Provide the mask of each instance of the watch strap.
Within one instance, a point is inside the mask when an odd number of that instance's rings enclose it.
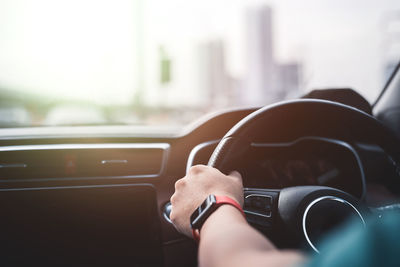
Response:
[[[228,204],[233,206],[241,212],[244,217],[245,217],[245,214],[242,208],[238,202],[231,198],[227,196],[215,196],[216,198],[216,202],[218,206],[220,206],[224,204]]]
[[[245,216],[245,214],[242,208],[238,202],[231,198],[227,196],[215,196],[217,208],[225,204],[230,205],[234,207],[240,211],[243,216],[244,218]],[[192,234],[195,241],[199,242],[200,240],[200,229],[193,229],[192,227]]]

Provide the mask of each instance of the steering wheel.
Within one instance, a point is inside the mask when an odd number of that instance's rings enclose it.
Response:
[[[232,171],[243,159],[251,144],[260,140],[271,142],[278,141],[289,142],[305,136],[313,136],[336,139],[350,142],[354,141],[377,144],[398,164],[400,157],[400,142],[394,133],[373,117],[357,109],[339,103],[322,100],[303,99],[283,102],[261,108],[244,118],[226,133],[215,149],[209,160],[208,165],[216,168],[225,173]],[[261,230],[273,240],[280,240],[280,246],[287,247],[297,247],[306,242],[314,251],[319,252],[318,241],[322,234],[339,225],[349,217],[355,217],[361,226],[365,226],[365,216],[368,212],[362,201],[343,191],[331,187],[315,186],[299,186],[284,188],[280,190],[263,188],[245,188],[245,203],[244,208],[247,220]]]

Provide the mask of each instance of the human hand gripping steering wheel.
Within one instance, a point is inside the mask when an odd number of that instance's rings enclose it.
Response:
[[[243,187],[241,175],[237,172],[233,171],[229,175],[225,175],[217,169],[208,166],[198,165],[190,168],[186,176],[178,180],[175,184],[175,192],[171,198],[172,212],[171,210],[170,218],[177,230],[192,238],[192,230],[190,224],[190,217],[193,212],[204,200],[210,194],[230,197],[243,206]]]

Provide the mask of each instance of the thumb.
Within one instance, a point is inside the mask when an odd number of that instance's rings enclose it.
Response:
[[[234,171],[230,172],[229,176],[232,176],[240,179],[241,181],[242,179],[242,178],[241,174],[237,171]]]

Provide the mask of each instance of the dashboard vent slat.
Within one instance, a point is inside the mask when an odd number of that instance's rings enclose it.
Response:
[[[27,149],[22,149],[17,145],[13,151],[12,147],[0,147],[0,180],[18,180],[50,178],[74,178],[97,177],[154,177],[158,176],[162,173],[169,148],[169,144],[149,144],[149,146],[142,144],[130,144],[125,145],[117,144],[113,147],[112,144],[93,144],[91,147],[90,144],[71,146],[51,145],[41,146],[37,145],[27,146],[23,146]]]

